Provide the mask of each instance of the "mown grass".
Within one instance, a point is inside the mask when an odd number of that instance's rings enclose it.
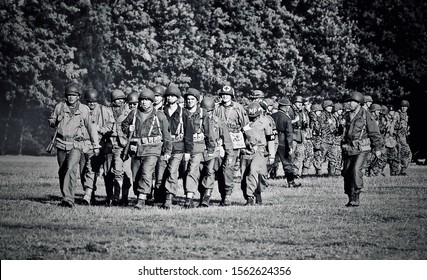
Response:
[[[286,188],[283,180],[272,181],[263,194],[264,205],[254,207],[243,207],[244,201],[238,188],[233,194],[233,206],[223,208],[218,206],[219,196],[216,189],[213,196],[213,206],[208,208],[182,209],[178,204],[168,211],[153,206],[138,212],[131,207],[76,206],[73,210],[57,207],[60,200],[56,159],[52,157],[0,157],[1,241],[0,246],[0,259],[119,259],[123,260],[154,259],[182,260],[195,259],[277,259],[306,260],[331,259],[335,260],[364,259],[372,260],[381,259],[427,259],[427,167],[411,166],[408,177],[387,177],[365,178],[365,189],[361,196],[361,208],[344,208],[347,200],[343,192],[342,177],[326,178],[310,177],[301,180],[305,187],[294,189]],[[97,194],[104,196],[103,186]],[[79,188],[78,197],[84,192]]]

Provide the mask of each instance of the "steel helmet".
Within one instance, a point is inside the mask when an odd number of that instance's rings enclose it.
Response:
[[[251,95],[250,97],[254,99],[259,98],[264,98],[265,96],[264,92],[260,90],[253,90]]]
[[[401,107],[408,107],[409,108],[410,107],[409,103],[410,102],[406,100],[402,100],[401,103]]]
[[[165,88],[164,90],[163,86],[157,85],[155,87],[154,85],[153,91],[155,95],[163,96],[165,92]]]
[[[371,96],[369,95],[364,95],[364,103],[369,102],[373,102],[373,100]]]
[[[352,95],[348,97],[346,101],[353,101],[357,102],[361,104],[364,104],[364,96],[359,92],[355,91],[351,94]]]
[[[211,96],[207,96],[202,99],[200,106],[207,111],[211,111],[214,110],[215,106],[215,102],[214,98],[210,97]]]
[[[135,91],[132,91],[127,97],[127,99],[126,97],[128,103],[138,103],[139,99],[139,93]]]
[[[289,99],[290,98],[285,97],[283,98],[282,98],[278,101],[278,105],[281,106],[290,106],[292,105]]]
[[[219,91],[219,95],[229,95],[234,96],[235,94],[235,93],[234,89],[230,86],[226,85],[227,86],[223,86],[221,90]]]
[[[294,95],[293,102],[294,103],[298,102],[303,103],[304,101],[303,97],[299,95],[296,95],[295,97]]]
[[[387,106],[385,105],[381,105],[383,115],[384,114],[385,115],[389,113],[389,110]]]
[[[336,112],[340,110],[343,110],[343,104],[342,103],[338,103],[338,102],[334,104],[334,111]]]
[[[88,90],[85,95],[85,100],[88,102],[96,102],[98,99],[98,91],[96,89],[92,88]]]
[[[65,95],[75,95],[80,96],[81,94],[81,88],[79,84],[74,82],[68,83],[65,89]]]
[[[111,100],[114,101],[120,99],[126,99],[126,97],[123,91],[119,89],[115,89],[111,94]]]
[[[381,105],[375,103],[371,105],[370,110],[370,111],[374,112],[375,111],[380,111],[382,110]]]
[[[321,105],[316,103],[315,103],[311,105],[311,110],[314,112],[318,111],[322,111],[323,110]]]
[[[185,94],[184,93],[184,97],[189,96],[187,95],[191,95],[194,96],[199,102],[200,98],[200,91],[194,88],[189,88]]]
[[[177,85],[172,84],[171,85],[170,84],[166,90],[165,90],[164,94],[165,96],[169,95],[173,95],[179,98],[182,96],[180,89],[176,86]]]
[[[257,102],[252,102],[247,105],[248,116],[252,118],[259,116],[262,112],[262,109],[259,103]]]
[[[147,88],[144,88],[139,95],[139,100],[146,99],[151,100],[153,103],[155,99],[155,95],[154,93],[151,89]]]
[[[325,109],[327,107],[333,107],[334,105],[332,101],[330,100],[324,100],[322,104],[323,109]]]

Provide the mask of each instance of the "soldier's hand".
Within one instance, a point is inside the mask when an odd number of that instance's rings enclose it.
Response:
[[[99,148],[95,148],[94,147],[93,152],[95,156],[99,155],[100,151],[100,149]]]
[[[292,154],[293,153],[293,149],[291,147],[289,150],[289,154]]]
[[[275,157],[270,156],[269,159],[269,165],[273,165],[275,161]]]
[[[163,157],[163,158],[165,161],[169,161],[169,160],[171,157],[171,155],[169,154],[165,154]]]
[[[380,157],[382,153],[380,152],[382,151],[379,150],[375,151],[375,155],[378,159]]]
[[[130,125],[129,127],[129,131],[132,132],[136,131],[135,130],[135,125]]]

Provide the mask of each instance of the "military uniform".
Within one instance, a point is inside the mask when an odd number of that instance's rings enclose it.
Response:
[[[363,179],[364,166],[368,153],[373,149],[377,154],[381,149],[383,142],[378,126],[371,114],[359,105],[354,110],[346,113],[344,117],[345,121],[345,126],[342,149],[343,151],[343,169],[342,174],[344,178],[344,192],[349,196],[349,201],[346,206],[359,206],[359,195],[364,186]],[[360,104],[363,103],[363,95],[355,91],[352,96],[350,101],[354,101]]]
[[[56,105],[54,110],[49,119],[50,126],[57,128],[57,136],[55,144],[57,151],[57,158],[59,166],[59,173],[60,189],[63,196],[63,200],[61,205],[69,207],[74,207],[75,191],[77,186],[79,174],[82,170],[79,167],[80,162],[85,153],[89,154],[94,149],[100,149],[97,129],[92,119],[89,107],[77,101],[74,108],[70,108],[66,102],[61,102]]]
[[[249,122],[246,110],[238,103],[232,101],[231,104],[227,105],[221,103],[215,108],[214,115],[222,119],[228,128],[233,145],[233,153],[223,158],[223,161],[221,165],[221,172],[217,173],[219,174],[218,180],[223,204],[227,204],[226,200],[232,193],[234,186],[234,176],[239,167],[236,163],[239,159],[241,146],[239,144],[243,142],[242,128]]]
[[[399,119],[397,129],[397,139],[399,152],[400,164],[400,175],[406,175],[406,171],[411,161],[412,157],[412,153],[409,145],[407,139],[409,135],[409,119],[408,114],[401,109],[398,111]]]

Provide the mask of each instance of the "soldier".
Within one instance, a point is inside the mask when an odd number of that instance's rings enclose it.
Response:
[[[320,121],[322,113],[322,108],[321,104],[312,104],[311,109],[312,112],[311,117],[311,121],[312,125],[311,126],[312,133],[313,153],[314,153],[313,164],[315,168],[316,174],[318,176],[320,175],[323,162],[324,158],[323,156],[322,137],[322,133]]]
[[[293,152],[294,150],[293,159],[293,164],[294,174],[296,178],[300,178],[302,170],[302,167],[305,156],[305,146],[304,142],[306,142],[305,135],[306,135],[306,131],[308,127],[308,122],[309,116],[305,111],[303,107],[303,97],[299,95],[294,96],[292,109],[293,115]]]
[[[90,110],[93,124],[97,127],[98,135],[98,139],[100,139],[100,153],[96,155],[92,153],[90,154],[85,154],[85,161],[83,174],[83,184],[85,192],[82,201],[83,204],[88,205],[95,202],[95,195],[97,179],[100,174],[101,168],[102,166],[104,181],[107,190],[112,187],[112,181],[109,174],[112,158],[112,143],[110,138],[115,121],[111,109],[98,103],[98,90],[91,88],[86,92],[86,103]],[[112,198],[107,196],[107,200]]]
[[[334,135],[333,145],[334,153],[332,153],[336,156],[335,167],[335,174],[330,174],[333,176],[339,176],[341,175],[342,165],[343,165],[342,156],[341,144],[343,136],[344,128],[344,124],[343,115],[344,109],[343,104],[342,104],[338,102],[334,104],[334,111],[333,116],[337,125],[337,128]]]
[[[381,173],[382,167],[386,162],[386,153],[385,146],[381,146],[381,156],[377,157],[371,152],[367,159],[368,163],[367,164],[367,168],[366,172],[367,176],[377,176]],[[382,110],[381,105],[374,103],[370,106],[370,111],[372,115],[373,118],[377,124],[378,125],[381,136],[385,135],[384,134],[385,129],[385,125],[382,121],[381,114]]]
[[[292,159],[293,151],[292,147],[293,135],[292,127],[291,118],[288,112],[292,104],[288,98],[281,98],[278,103],[279,107],[279,111],[271,115],[276,123],[278,142],[277,154],[282,162],[283,168],[289,187],[300,187],[301,184],[295,182],[295,177],[293,172],[293,168]]]
[[[344,161],[342,174],[344,178],[344,191],[347,195],[349,199],[346,207],[356,207],[360,204],[359,199],[363,186],[363,170],[366,158],[372,146],[376,157],[380,157],[381,153],[382,139],[378,126],[370,113],[361,107],[364,101],[363,95],[358,92],[353,92],[347,101],[349,102],[350,111],[346,113],[344,117],[345,121],[345,126],[342,149],[343,151],[343,161]]]
[[[115,89],[111,95],[111,106],[115,120],[115,124],[112,136],[113,150],[113,162],[111,170],[111,173],[114,178],[113,181],[113,190],[108,192],[107,191],[107,196],[112,194],[112,205],[115,206],[117,205],[128,206],[129,202],[129,190],[133,185],[133,177],[131,167],[131,159],[125,155],[123,153],[129,137],[123,133],[121,125],[130,113],[137,108],[139,100],[139,93],[133,90],[126,98],[127,103],[125,103],[124,94],[121,90]],[[136,189],[134,189],[134,193],[137,194]]]
[[[373,100],[371,96],[369,95],[364,95],[364,102],[362,106],[363,108],[369,112],[371,107],[373,103]]]
[[[155,109],[159,111],[163,111],[164,101],[163,94],[164,96],[165,89],[160,85],[156,85],[155,87],[154,85],[153,91],[155,95],[155,99],[153,104]]]
[[[170,84],[166,90],[164,95],[166,99],[166,104],[164,108],[164,113],[169,123],[172,140],[172,152],[170,160],[161,159],[162,169],[165,171],[158,174],[163,174],[164,186],[166,195],[162,207],[166,209],[170,209],[172,204],[173,198],[177,193],[178,189],[178,178],[180,165],[183,159],[188,163],[193,146],[193,133],[187,110],[177,104],[178,100],[182,95],[180,90],[176,85]],[[163,183],[161,182],[159,177],[157,184],[157,189],[163,188]],[[164,163],[167,163],[167,169],[164,168]]]
[[[148,88],[142,90],[139,96],[139,104],[138,108],[130,113],[122,123],[122,130],[127,136],[130,132],[134,132],[134,137],[130,140],[130,151],[133,153],[131,161],[131,165],[133,177],[133,181],[136,186],[138,194],[135,209],[142,209],[145,205],[148,196],[151,192],[152,184],[152,179],[157,161],[163,149],[165,160],[169,160],[172,149],[171,136],[167,119],[163,112],[154,109],[153,104],[155,97],[154,92]]]
[[[229,86],[225,86],[218,92],[221,97],[221,102],[215,109],[214,114],[224,121],[229,130],[233,145],[233,154],[228,155],[222,159],[221,170],[218,174],[220,175],[218,178],[221,196],[221,205],[226,206],[230,204],[230,197],[234,187],[234,175],[235,171],[238,171],[239,167],[236,163],[238,161],[240,153],[240,149],[245,148],[245,145],[242,130],[242,128],[249,122],[246,110],[239,103],[231,101],[235,94],[234,89]]]
[[[261,193],[262,193],[267,170],[266,171],[267,159],[272,165],[275,159],[274,150],[274,134],[273,127],[269,119],[265,117],[262,113],[263,110],[258,102],[252,102],[247,105],[249,123],[243,128],[246,144],[246,148],[241,150],[242,154],[241,162],[242,182],[242,188],[246,203],[245,205],[250,206],[256,204],[262,204],[262,200]]]
[[[328,161],[328,176],[334,176],[336,171],[337,158],[336,151],[334,148],[334,138],[337,132],[337,124],[335,119],[332,114],[334,103],[330,100],[323,100],[322,106],[324,111],[320,116],[319,120],[321,132],[322,143],[322,147],[323,155],[322,153],[323,162]],[[315,174],[320,175],[320,169],[317,169]]]
[[[198,188],[200,179],[201,166],[203,166],[205,155],[209,158],[213,158],[216,145],[213,135],[210,131],[209,120],[209,116],[206,111],[199,107],[200,93],[196,88],[189,88],[184,95],[185,104],[188,111],[188,116],[190,121],[191,129],[193,133],[193,145],[187,167],[186,173],[184,179],[184,187],[186,198],[184,208],[193,208],[194,206],[193,197]]]
[[[400,175],[404,176],[408,175],[406,171],[412,158],[412,153],[409,145],[407,139],[410,133],[410,130],[408,114],[407,112],[410,106],[408,100],[401,100],[401,107],[398,112],[399,120],[397,130],[397,137],[399,153],[400,161]]]
[[[215,174],[219,169],[219,165],[222,157],[228,157],[233,154],[233,148],[230,135],[227,127],[221,119],[213,114],[215,106],[214,98],[205,96],[201,102],[201,108],[207,112],[209,117],[208,119],[210,123],[209,137],[212,137],[216,144],[215,153],[211,155],[209,155],[206,150],[206,155],[204,161],[200,185],[199,189],[200,193],[200,200],[199,207],[208,207],[212,193],[213,188],[215,184]]]
[[[56,145],[57,151],[57,159],[59,166],[59,175],[60,189],[63,196],[63,200],[59,205],[65,207],[74,207],[75,199],[75,192],[78,181],[78,173],[80,172],[79,163],[84,153],[92,153],[98,156],[100,149],[98,135],[96,126],[92,121],[89,107],[80,103],[79,100],[81,93],[80,85],[76,83],[71,83],[66,86],[65,91],[66,101],[58,103],[49,118],[49,125],[57,129]]]
[[[314,149],[312,139],[313,141],[313,133],[312,135],[314,112],[311,111],[312,103],[310,99],[305,97],[303,105],[304,107],[303,109],[307,115],[306,122],[307,120],[307,128],[303,130],[303,139],[306,141],[303,141],[304,145],[304,156],[303,160],[302,167],[301,177],[309,175],[309,171],[312,166],[313,166],[314,156]]]
[[[390,175],[395,176],[399,175],[400,169],[399,156],[399,152],[397,142],[397,130],[399,122],[399,114],[395,111],[393,106],[390,106],[390,110],[387,106],[383,106],[383,114],[384,116],[382,121],[383,127],[382,133],[384,140],[386,163],[381,166],[381,172],[382,174],[387,162],[389,164],[390,170]]]

